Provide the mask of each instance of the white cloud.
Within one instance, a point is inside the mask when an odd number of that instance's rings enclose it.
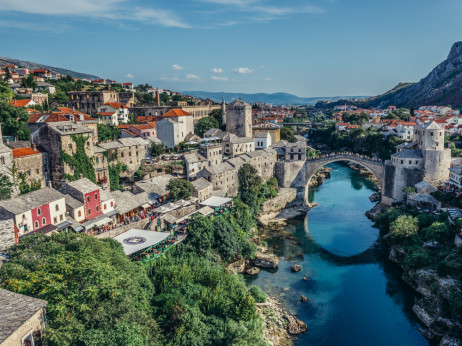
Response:
[[[155,9],[151,7],[132,7],[129,0],[74,0],[70,1],[56,0],[23,0],[19,1],[15,0],[0,0],[0,11],[11,11],[42,15],[65,16],[77,16],[98,19],[141,21],[146,23],[169,27],[190,28],[188,24],[171,11],[162,9]]]
[[[267,77],[262,80],[266,81],[270,81],[273,79],[269,77]]]
[[[161,76],[160,75],[159,80],[164,81],[174,81],[172,82],[180,81],[180,78],[176,77],[169,77],[165,76]]]
[[[216,81],[229,81],[229,78],[227,77],[221,77],[215,76],[211,76],[210,79]]]
[[[178,71],[183,70],[183,67],[179,65],[175,64],[173,65],[172,66],[173,69]]]
[[[130,73],[129,73],[124,76],[124,77],[129,79],[133,79],[134,77],[134,75]]]
[[[247,67],[241,67],[234,69],[234,73],[235,72],[239,74],[249,74],[253,72],[254,70],[251,69]]]
[[[200,78],[199,76],[192,74],[187,74],[186,77],[188,79],[192,79],[199,80]]]
[[[224,70],[221,68],[213,68],[211,71],[214,73],[220,74],[218,73],[224,73]]]

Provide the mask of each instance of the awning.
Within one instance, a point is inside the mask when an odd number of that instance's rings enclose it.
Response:
[[[112,219],[106,216],[102,216],[104,217],[99,217],[89,221],[88,221],[80,226],[82,226],[87,230],[91,228],[100,226],[112,222]]]
[[[116,215],[120,213],[118,210],[114,210],[107,213],[103,213],[108,217],[111,217]]]
[[[83,230],[83,228],[81,225],[74,228],[75,233],[76,232],[79,232]]]
[[[61,223],[56,226],[57,227],[57,231],[59,231],[67,228],[72,225],[72,223],[66,220],[67,221],[65,221]]]
[[[144,209],[149,208],[152,206],[148,203],[143,204],[141,207]]]

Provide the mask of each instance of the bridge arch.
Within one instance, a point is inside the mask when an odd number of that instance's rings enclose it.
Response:
[[[312,159],[307,159],[305,166],[306,177],[305,182],[305,200],[308,200],[308,189],[309,183],[312,178],[317,171],[324,166],[330,163],[335,162],[343,161],[352,162],[357,164],[366,169],[374,175],[377,180],[379,185],[383,192],[384,178],[384,166],[381,160],[376,160],[368,158],[364,156],[352,154],[336,154],[332,155],[328,155],[319,157]]]

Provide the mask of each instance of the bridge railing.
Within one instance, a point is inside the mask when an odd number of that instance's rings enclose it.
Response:
[[[340,158],[347,158],[345,159],[352,158],[359,159],[369,161],[376,164],[383,164],[383,160],[378,158],[370,157],[366,155],[359,154],[351,152],[332,152],[334,153],[323,154],[315,157],[307,158],[307,161],[318,161],[327,159]]]

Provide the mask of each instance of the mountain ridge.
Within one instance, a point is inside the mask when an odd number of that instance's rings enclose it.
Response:
[[[446,60],[437,65],[429,74],[418,82],[414,83],[399,83],[396,87],[377,97],[364,103],[365,106],[374,106],[382,108],[393,105],[400,107],[417,107],[425,105],[438,105],[445,106],[450,105],[454,107],[458,107],[462,106],[462,41],[454,43]]]
[[[57,67],[54,67],[38,63],[18,59],[6,57],[0,57],[0,66],[8,64],[13,64],[23,68],[36,69],[44,68],[49,70],[55,72],[65,75],[69,75],[76,78],[85,78],[93,80],[98,79],[102,79],[95,75],[84,73]]]
[[[227,103],[237,99],[241,99],[246,102],[251,103],[259,102],[277,105],[313,105],[320,101],[336,101],[347,96],[321,97],[301,97],[288,93],[283,92],[271,93],[242,93],[220,92],[196,91],[181,91],[181,93],[198,98],[206,99],[207,98],[211,99],[216,102],[221,102],[223,95]],[[356,98],[363,98],[366,96],[352,96]]]

